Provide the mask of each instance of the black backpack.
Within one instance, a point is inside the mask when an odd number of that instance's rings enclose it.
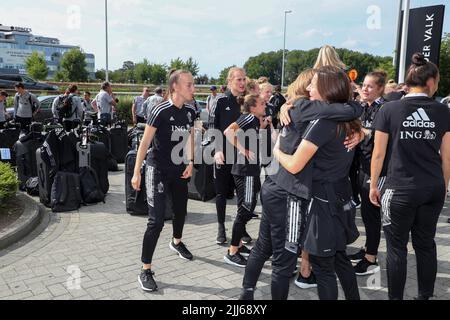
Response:
[[[74,114],[73,107],[73,98],[72,94],[67,96],[60,96],[59,99],[59,103],[57,109],[59,117],[66,118],[70,118]]]
[[[95,171],[88,167],[80,168],[80,174],[81,190],[82,198],[85,204],[95,204],[101,202],[105,203],[105,194],[101,191],[99,180],[97,175]]]
[[[63,172],[58,172],[55,177],[53,183],[51,190],[51,207],[53,212],[67,212],[74,211],[79,209],[82,201],[81,196],[80,178],[79,174]]]

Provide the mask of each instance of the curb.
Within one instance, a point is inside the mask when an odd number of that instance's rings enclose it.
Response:
[[[41,216],[38,204],[31,198],[27,195],[19,193],[16,197],[25,204],[24,211],[21,217],[11,225],[4,230],[0,232],[0,250],[5,249],[13,244],[17,243],[34,230],[41,220]]]

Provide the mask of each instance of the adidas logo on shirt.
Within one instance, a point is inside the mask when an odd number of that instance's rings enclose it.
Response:
[[[408,128],[430,128],[432,129],[436,127],[435,122],[432,122],[423,108],[420,108],[409,117],[403,123],[403,127]]]
[[[231,111],[231,109],[232,108],[228,107],[224,110],[229,111]]]
[[[174,117],[171,117],[170,120],[172,122],[176,121],[175,120]]]

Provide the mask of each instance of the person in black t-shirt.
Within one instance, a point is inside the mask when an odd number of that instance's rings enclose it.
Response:
[[[244,235],[246,225],[253,217],[253,213],[257,203],[257,196],[260,190],[261,185],[260,178],[260,164],[259,155],[260,147],[259,130],[264,128],[270,124],[264,119],[265,111],[265,103],[259,96],[253,95],[247,95],[243,105],[243,115],[224,132],[229,142],[234,145],[239,154],[237,161],[233,166],[232,171],[236,186],[238,202],[237,201],[238,210],[233,227],[231,245],[224,259],[226,263],[239,267],[245,267],[247,262],[244,256],[249,256],[250,250],[240,241]]]
[[[275,109],[275,113],[278,115],[280,111],[282,106],[287,102],[285,97],[281,94],[282,89],[280,85],[278,85],[274,87],[274,91],[275,91],[269,102],[273,105]]]
[[[357,152],[360,164],[359,171],[359,188],[361,196],[361,214],[365,228],[366,242],[364,247],[357,253],[349,256],[352,261],[358,263],[355,267],[355,271],[358,276],[370,275],[379,272],[380,268],[377,262],[377,258],[381,235],[381,217],[380,208],[372,204],[369,198],[370,186],[370,166],[374,144],[374,139],[373,124],[377,114],[385,102],[382,96],[386,85],[387,73],[378,71],[369,73],[366,77],[360,91],[363,104],[364,112],[361,118],[364,135],[364,139],[358,147]],[[384,169],[380,181],[379,188],[381,189],[386,178],[386,169]]]
[[[141,183],[141,167],[147,155],[146,183],[147,197],[149,208],[149,220],[147,230],[144,236],[142,254],[143,269],[139,278],[140,285],[143,290],[152,292],[158,289],[153,277],[152,266],[153,256],[160,233],[164,225],[164,219],[166,208],[166,194],[171,195],[174,214],[173,223],[173,239],[170,243],[170,249],[174,251],[182,258],[186,260],[192,260],[193,256],[181,240],[187,211],[188,187],[188,179],[192,176],[194,147],[193,131],[195,115],[195,109],[185,104],[192,99],[195,91],[193,76],[188,71],[176,71],[171,74],[169,81],[169,100],[159,105],[153,109],[148,120],[147,127],[141,142],[138,153],[132,183],[133,188],[139,192]],[[179,154],[179,159],[172,158],[172,152],[181,145],[183,149],[183,154]],[[184,155],[185,146],[188,151]],[[178,138],[174,142],[173,138]],[[151,144],[152,148],[148,151]]]
[[[379,112],[375,121],[375,146],[372,158],[371,171],[370,198],[373,204],[381,208],[383,215],[383,223],[387,246],[387,267],[389,298],[393,300],[402,300],[407,276],[407,248],[410,232],[417,262],[418,287],[419,291],[416,299],[427,300],[433,296],[437,270],[437,256],[435,238],[437,223],[444,204],[448,182],[450,178],[450,111],[448,106],[439,103],[432,99],[438,87],[440,77],[438,67],[425,59],[424,55],[418,53],[413,56],[412,63],[407,76],[406,83],[410,88],[409,94],[401,101],[386,103]],[[390,159],[384,188],[380,190],[378,185],[385,157]]]
[[[362,114],[362,107],[356,103],[349,105],[342,103],[349,100],[350,90],[346,98],[343,102],[331,103],[336,98],[331,95],[325,97],[330,102],[300,99],[295,103],[295,107],[290,111],[289,126],[285,127],[274,150],[274,154],[278,157],[282,166],[276,175],[268,177],[262,188],[261,197],[263,205],[263,212],[258,239],[248,259],[243,285],[241,300],[252,300],[257,281],[266,260],[271,256],[273,268],[272,277],[272,299],[277,300],[284,300],[288,298],[289,280],[295,268],[302,238],[306,227],[306,215],[310,199],[313,194],[313,166],[316,161],[311,161],[318,148],[305,148],[306,141],[302,140],[309,132],[320,119],[333,119],[337,121],[346,121],[357,118]],[[325,128],[326,137],[333,141],[339,136],[340,147],[333,146],[340,151],[345,150],[345,157],[351,157],[352,153],[347,153],[347,149],[344,144],[344,138],[336,130],[337,124],[332,120],[333,130]],[[349,260],[347,265],[338,270],[345,269],[345,274],[349,274],[346,288],[350,299],[360,297],[355,293],[356,277],[352,283],[351,274],[355,275]],[[344,72],[334,68],[318,70],[332,82],[340,83],[347,78]],[[341,170],[340,157],[336,157],[337,162],[329,165],[331,173],[342,174]],[[332,154],[329,158],[333,159],[336,155]],[[310,127],[310,121],[315,119],[312,124]],[[323,132],[319,130],[317,134]],[[344,253],[341,257],[346,257]]]
[[[227,198],[230,193],[233,179],[231,172],[233,164],[234,152],[234,148],[223,135],[224,132],[230,125],[238,120],[241,114],[241,106],[236,99],[245,93],[246,89],[246,74],[244,69],[235,67],[230,69],[228,76],[228,85],[229,91],[226,92],[224,96],[219,98],[214,113],[214,129],[219,130],[222,134],[222,141],[215,140],[215,157],[214,177],[216,193],[216,205],[218,221],[218,232],[216,244],[225,244],[227,241],[225,225],[226,210]]]

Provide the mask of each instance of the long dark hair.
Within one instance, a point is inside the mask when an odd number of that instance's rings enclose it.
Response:
[[[406,84],[410,87],[426,87],[426,83],[430,78],[437,79],[439,75],[439,70],[437,66],[433,63],[426,60],[424,55],[420,53],[415,53],[412,58],[412,65],[410,66],[406,80]]]
[[[325,66],[316,70],[317,80],[317,89],[323,99],[329,103],[347,103],[352,100],[353,94],[350,79],[346,73],[340,68],[332,66]],[[356,119],[352,121],[339,124],[339,134],[345,133],[346,137],[355,133],[359,133],[362,127],[360,120]]]

